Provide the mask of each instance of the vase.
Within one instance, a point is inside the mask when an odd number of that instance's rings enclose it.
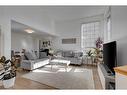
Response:
[[[3,84],[4,88],[9,88],[14,86],[15,81],[15,77],[12,78],[7,80],[3,80]]]

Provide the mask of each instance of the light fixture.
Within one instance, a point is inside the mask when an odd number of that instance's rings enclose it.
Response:
[[[28,33],[32,33],[35,32],[31,29],[25,29],[24,31]]]

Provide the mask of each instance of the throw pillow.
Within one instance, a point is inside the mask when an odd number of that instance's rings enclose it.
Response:
[[[38,59],[37,54],[36,56],[35,52],[31,52],[32,55],[35,60]]]
[[[82,52],[75,52],[74,54],[74,58],[75,56],[77,58],[82,56],[83,55]]]
[[[63,54],[64,52],[64,57],[73,57],[73,51],[64,51]]]
[[[46,58],[47,57],[47,53],[45,52],[40,52],[40,58]]]
[[[35,60],[36,59],[34,55],[30,52],[25,52],[25,54],[24,54],[28,59],[29,60]]]

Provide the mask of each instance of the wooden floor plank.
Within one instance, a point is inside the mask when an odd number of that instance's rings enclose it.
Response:
[[[26,71],[22,70],[18,72],[16,79],[15,86],[12,88],[9,89],[17,89],[21,90],[26,89],[24,90],[37,89],[43,89],[41,90],[50,89],[56,89],[56,88],[49,86],[45,84],[44,84],[34,81],[21,77],[21,75],[22,75],[29,72],[30,71]],[[93,80],[94,78],[95,89],[102,89],[102,87],[99,77],[97,70],[97,66],[89,65],[81,65],[83,66],[78,66],[79,67],[83,68],[90,69],[93,71]],[[0,89],[4,89],[2,85],[0,85]],[[72,67],[78,67],[76,66],[74,66]]]

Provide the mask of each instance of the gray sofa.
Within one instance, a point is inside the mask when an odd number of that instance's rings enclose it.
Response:
[[[34,52],[25,52],[23,56],[22,55],[22,59],[21,62],[20,67],[24,69],[31,70],[41,67],[45,65],[49,64],[49,60],[47,56],[44,56],[40,59],[38,58]]]
[[[81,65],[82,63],[82,59],[83,53],[82,52],[72,51],[65,51],[59,50],[61,51],[57,51],[55,54],[58,58],[62,58],[66,60],[70,60],[72,62],[69,64]]]

